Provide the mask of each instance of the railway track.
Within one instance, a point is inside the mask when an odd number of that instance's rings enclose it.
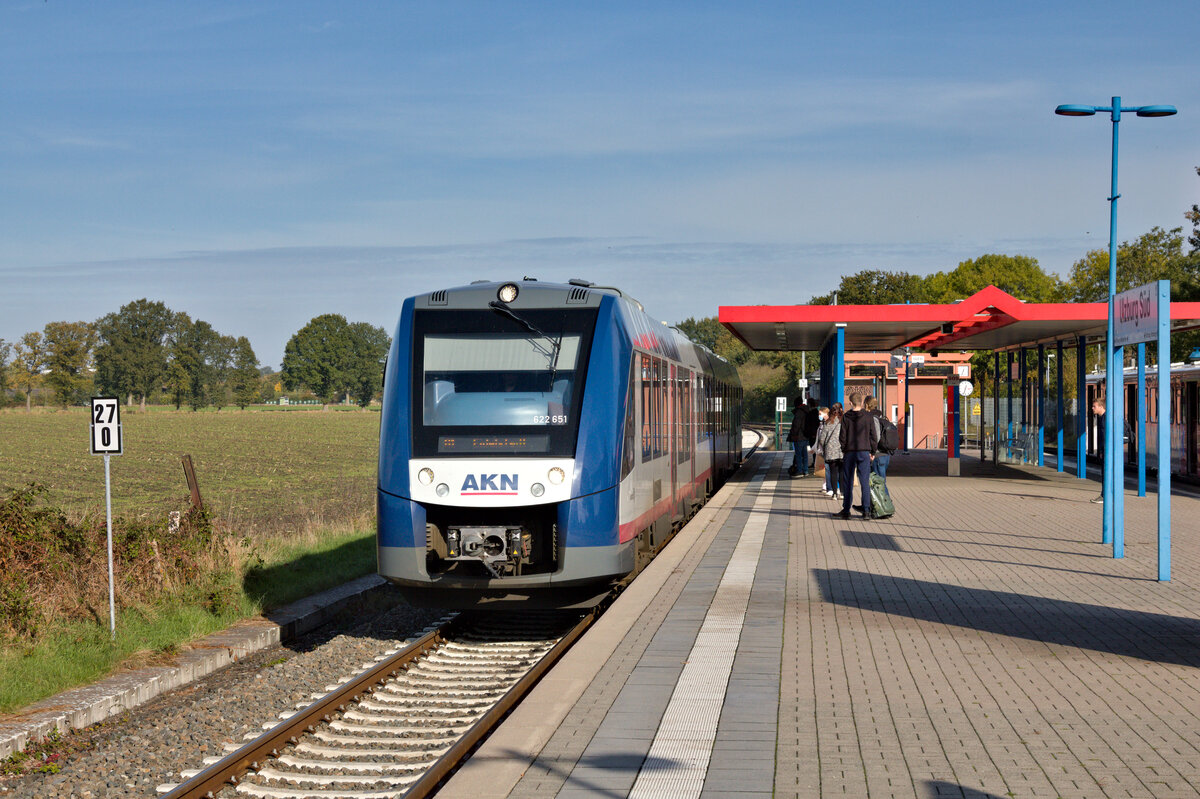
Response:
[[[765,428],[757,426],[743,425],[743,461],[752,455],[766,442],[768,434],[771,428]],[[747,441],[746,434],[753,434],[757,437],[751,445],[746,447]]]
[[[166,799],[191,799],[229,795],[272,799],[398,797],[427,797],[584,631],[595,616],[547,612],[528,612],[520,614],[462,614],[382,660],[291,714],[253,740],[195,773],[186,771],[184,783],[159,787]]]

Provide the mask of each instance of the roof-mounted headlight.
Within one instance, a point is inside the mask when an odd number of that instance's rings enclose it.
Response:
[[[497,295],[498,299],[502,302],[506,304],[512,303],[517,297],[519,292],[518,285],[511,283],[506,283],[499,288]]]

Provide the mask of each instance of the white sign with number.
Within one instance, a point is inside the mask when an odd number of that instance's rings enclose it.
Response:
[[[925,356],[922,354],[914,354],[910,356],[910,362],[914,365],[923,365],[925,362]]]
[[[786,412],[787,408],[787,397],[776,397],[776,412],[781,413]]]
[[[98,455],[119,455],[122,451],[122,430],[120,420],[119,399],[115,397],[94,397],[91,401],[91,453]]]

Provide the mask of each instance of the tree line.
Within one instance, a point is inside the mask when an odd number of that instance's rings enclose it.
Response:
[[[1104,302],[1108,295],[1108,249],[1091,250],[1072,265],[1065,280],[1044,270],[1035,258],[1023,255],[988,254],[961,262],[953,269],[920,276],[901,271],[867,269],[841,277],[836,290],[809,298],[808,304],[863,304],[952,303],[992,284],[1021,300],[1032,302]],[[1193,228],[1185,243],[1183,226],[1169,229],[1158,227],[1117,247],[1117,292],[1160,279],[1170,280],[1173,301],[1200,301],[1200,204],[1183,213]],[[743,383],[747,419],[771,420],[776,396],[792,396],[798,393],[796,379],[802,376],[803,355],[793,352],[753,352],[711,317],[699,319],[689,318],[677,326],[682,332],[737,365]],[[994,362],[990,352],[972,356],[972,374],[985,397],[994,378]],[[1198,331],[1172,335],[1172,361],[1183,360],[1200,342]],[[1085,355],[1089,367],[1100,364],[1102,356],[1090,348]],[[1068,351],[1065,363],[1054,368],[1074,369],[1076,353]],[[807,354],[807,373],[817,370],[816,352]]]
[[[276,383],[290,390],[310,390],[324,405],[346,396],[366,408],[380,389],[383,361],[391,342],[384,329],[364,323],[349,324],[340,314],[318,316],[289,339],[281,375],[262,368],[247,337],[221,334],[209,323],[172,310],[163,303],[142,298],[92,322],[49,322],[42,330],[28,332],[15,342],[0,341],[0,406],[9,402],[10,392],[30,409],[35,391],[43,388],[60,406],[83,403],[93,394],[120,396],[129,404],[155,402],[198,410],[207,406],[243,408],[273,395]]]

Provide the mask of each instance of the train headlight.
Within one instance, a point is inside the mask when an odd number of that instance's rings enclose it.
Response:
[[[507,283],[500,287],[497,295],[499,300],[506,304],[513,302],[518,296],[519,290],[517,284]]]
[[[434,479],[434,474],[432,470],[426,467],[421,469],[418,474],[418,479],[422,485],[431,485]]]
[[[446,497],[449,493],[449,488],[447,484],[443,483],[439,483],[435,489],[435,493],[440,497]]]
[[[541,483],[533,483],[530,487],[531,494],[535,497],[540,497],[544,494],[545,488]]]
[[[548,480],[554,485],[561,485],[565,479],[565,474],[564,470],[558,467],[552,467],[548,473]]]

